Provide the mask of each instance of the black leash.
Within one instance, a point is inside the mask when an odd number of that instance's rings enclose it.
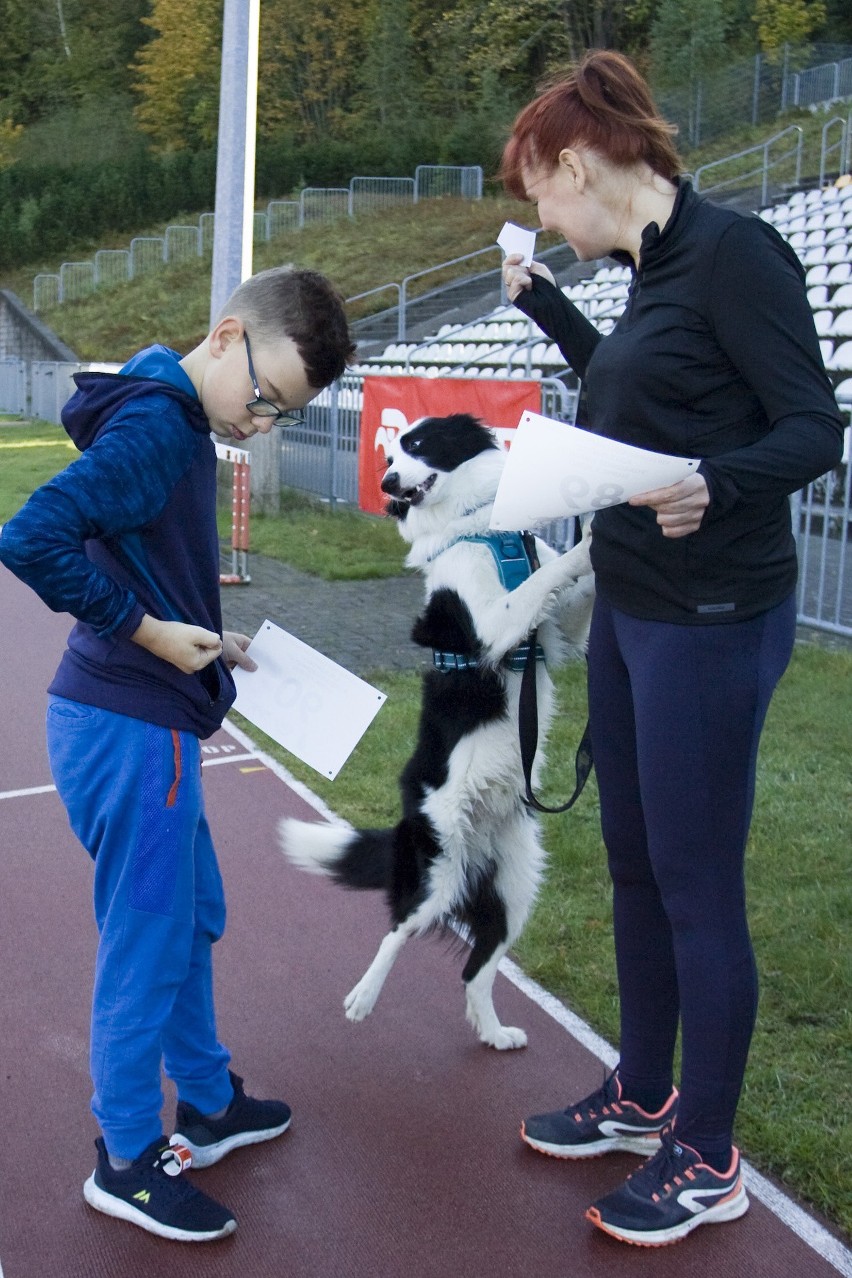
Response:
[[[525,803],[539,812],[553,814],[564,812],[571,808],[580,796],[593,766],[590,726],[587,722],[575,756],[575,788],[570,798],[562,805],[551,807],[542,804],[534,795],[531,782],[532,767],[538,744],[538,719],[536,685],[536,664],[535,655],[537,631],[533,631],[529,638],[530,645],[522,677],[519,701],[519,739],[525,786]],[[540,566],[532,534],[524,531],[522,538],[533,572]]]

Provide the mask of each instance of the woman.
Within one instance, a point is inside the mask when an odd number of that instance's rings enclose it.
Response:
[[[501,177],[512,195],[536,204],[542,228],[559,231],[583,261],[609,256],[631,267],[633,278],[625,312],[605,339],[564,296],[544,266],[507,256],[503,271],[510,299],[554,340],[585,385],[587,428],[635,446],[703,460],[687,479],[595,514],[591,549],[598,593],[589,642],[589,707],[603,831],[613,885],[614,931],[621,1008],[620,1063],[598,1092],[559,1111],[527,1119],[522,1135],[533,1148],[565,1158],[582,1158],[620,1149],[650,1152],[649,1162],[585,1213],[598,1226],[623,1241],[655,1246],[678,1240],[700,1224],[737,1218],[748,1208],[732,1133],[756,1011],[757,979],[745,910],[744,855],[753,801],[758,740],[772,692],[788,663],[794,641],[796,562],[788,495],[840,462],[843,429],[821,358],[799,261],[780,236],[762,220],[713,205],[695,195],[646,84],[627,58],[598,50],[520,113],[504,153]],[[683,1039],[680,1090],[673,1088],[673,1056],[678,1025]]]

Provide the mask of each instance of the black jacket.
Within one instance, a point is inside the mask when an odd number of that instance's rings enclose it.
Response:
[[[797,567],[788,496],[839,463],[842,450],[842,423],[822,361],[799,259],[779,234],[759,217],[742,215],[708,202],[681,179],[672,215],[662,231],[652,222],[643,233],[640,257],[624,313],[605,339],[559,290],[540,278],[515,303],[553,339],[585,385],[587,425],[597,433],[660,452],[703,459],[699,469],[708,483],[712,500],[698,531],[680,539],[663,538],[651,508],[622,505],[598,512],[594,517],[592,555],[599,592],[615,606],[639,618],[697,624],[748,619],[782,601],[795,586]],[[633,264],[627,255],[615,254],[617,260]]]

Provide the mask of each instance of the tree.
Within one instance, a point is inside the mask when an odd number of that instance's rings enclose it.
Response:
[[[800,44],[805,42],[825,23],[827,11],[823,0],[756,0],[753,20],[756,25],[760,47],[772,60],[777,60],[785,44]]]
[[[725,24],[721,0],[663,0],[651,30],[650,50],[655,82],[662,86],[690,86],[694,88],[702,77],[719,67],[725,60]]]
[[[136,79],[134,85],[138,98],[135,114],[142,130],[150,136],[158,148],[166,150],[213,144],[217,131],[223,8],[222,0],[153,0],[151,12],[143,21],[156,35],[138,51],[134,64]]]

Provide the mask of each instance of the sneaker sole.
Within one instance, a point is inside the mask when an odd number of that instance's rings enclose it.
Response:
[[[182,1145],[190,1151],[192,1158],[192,1169],[197,1170],[212,1166],[235,1149],[276,1138],[288,1130],[291,1120],[277,1127],[254,1132],[239,1133],[211,1145],[197,1145],[177,1130],[171,1138],[171,1142]]]
[[[523,1123],[519,1132],[523,1141],[536,1151],[551,1157],[566,1160],[577,1160],[602,1156],[608,1153],[627,1152],[648,1156],[656,1152],[660,1145],[659,1133],[650,1133],[646,1136],[624,1137],[607,1137],[580,1145],[555,1144],[538,1140],[528,1135]]]
[[[152,1218],[125,1201],[104,1191],[97,1184],[93,1173],[84,1184],[83,1191],[86,1202],[97,1211],[138,1226],[147,1231],[170,1240],[190,1242],[202,1242],[213,1241],[233,1233],[238,1226],[234,1218],[229,1219],[221,1229],[213,1231],[189,1231],[166,1225]]]
[[[624,1229],[605,1222],[596,1207],[590,1207],[585,1214],[586,1218],[598,1228],[617,1240],[636,1246],[647,1247],[662,1247],[678,1242],[703,1223],[721,1223],[738,1219],[746,1213],[750,1204],[744,1187],[741,1183],[729,1198],[703,1211],[668,1229],[649,1231]]]

